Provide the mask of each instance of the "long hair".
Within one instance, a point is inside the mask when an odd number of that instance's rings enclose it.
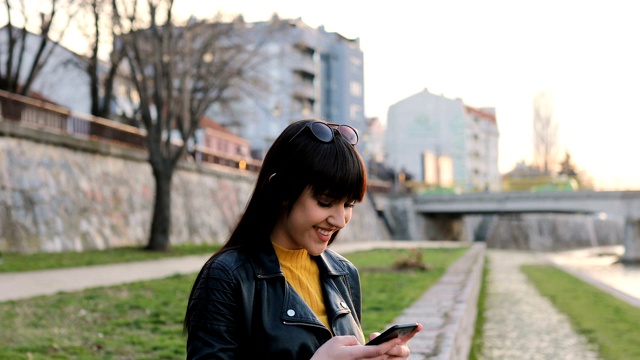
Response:
[[[278,220],[288,215],[296,201],[306,188],[310,188],[315,196],[326,195],[336,199],[346,199],[350,201],[362,201],[366,193],[367,179],[365,165],[357,150],[341,136],[334,132],[334,140],[326,144],[316,139],[309,129],[302,129],[310,122],[322,121],[315,118],[292,123],[284,130],[271,146],[264,159],[252,194],[244,211],[226,243],[211,257],[210,261],[221,254],[232,249],[247,250],[261,248],[262,243],[271,241],[269,237]],[[184,332],[189,332],[190,312],[188,308],[184,323]],[[202,270],[194,282],[190,297],[202,275]],[[329,243],[333,242],[339,231],[335,231]]]

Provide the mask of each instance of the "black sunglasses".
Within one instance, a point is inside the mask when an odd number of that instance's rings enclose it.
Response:
[[[319,140],[326,143],[331,142],[334,138],[334,131],[338,132],[348,143],[355,146],[358,142],[358,134],[356,129],[348,125],[342,125],[320,122],[310,122],[300,129],[290,140],[291,141],[303,131],[304,129],[309,128],[314,136]]]

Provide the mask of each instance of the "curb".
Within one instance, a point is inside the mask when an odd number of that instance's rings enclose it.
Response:
[[[415,335],[410,344],[411,352],[409,359],[417,360],[430,359],[467,359],[469,354],[474,333],[478,299],[480,291],[485,258],[486,247],[484,243],[474,243],[464,255],[448,268],[444,275],[401,315],[395,319],[393,323],[421,322],[424,327],[422,331]]]

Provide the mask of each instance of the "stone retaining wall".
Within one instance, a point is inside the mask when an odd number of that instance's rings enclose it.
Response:
[[[532,250],[539,251],[553,251],[600,246],[619,245],[623,243],[624,237],[624,221],[620,219],[600,219],[592,215],[576,214],[525,214],[523,215],[504,215],[496,216],[489,220],[486,236],[487,246],[491,248]]]
[[[29,253],[40,252],[81,251],[126,246],[141,246],[147,243],[152,213],[155,187],[150,165],[146,162],[147,152],[26,129],[15,129],[14,136],[7,136],[7,127],[0,130],[0,251]],[[171,244],[196,243],[223,243],[243,210],[253,188],[256,174],[220,166],[183,163],[175,173],[172,185],[172,217]],[[366,241],[389,239],[389,235],[377,215],[370,199],[355,207],[353,220],[341,235],[341,241]]]

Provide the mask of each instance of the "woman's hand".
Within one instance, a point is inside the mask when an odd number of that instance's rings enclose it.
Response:
[[[407,359],[410,354],[410,350],[406,343],[417,333],[423,329],[422,324],[418,324],[419,326],[411,332],[403,336],[383,343],[378,345],[361,345],[354,336],[338,336],[334,337],[321,346],[315,353],[311,360],[333,359],[338,360],[371,359]],[[378,336],[381,333],[374,333],[370,335],[370,340]]]
[[[320,347],[315,353],[311,360],[321,360],[325,359],[338,360],[373,359],[385,360],[390,358],[389,352],[399,345],[402,345],[402,338],[397,338],[379,345],[371,346],[361,345],[354,336],[349,335],[347,336],[336,336],[332,338]]]
[[[410,354],[410,348],[406,345],[409,340],[414,337],[415,334],[422,330],[423,326],[422,324],[418,323],[418,327],[411,332],[399,338],[400,339],[400,343],[392,348],[388,352],[384,353],[389,356],[387,359],[407,359]],[[369,341],[373,340],[376,337],[381,334],[379,332],[375,332],[370,335]],[[397,339],[394,339],[395,342]],[[382,345],[387,343],[383,343]]]

